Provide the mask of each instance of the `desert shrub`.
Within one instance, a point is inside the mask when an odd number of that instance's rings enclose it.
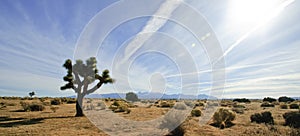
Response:
[[[39,100],[43,103],[46,99],[47,98],[39,98]]]
[[[114,106],[120,106],[120,103],[117,101],[115,101],[111,104]]]
[[[236,98],[238,99],[233,99],[233,102],[248,103],[252,102],[248,99],[244,98]]]
[[[61,97],[60,100],[62,103],[66,103],[68,100],[69,99],[65,97]]]
[[[274,121],[271,113],[272,112],[267,111],[260,113],[256,113],[250,116],[251,122],[261,123],[270,124],[274,124]]]
[[[30,103],[32,104],[24,102],[20,102],[21,106],[22,106],[24,111],[43,111],[45,108],[43,105],[35,103]]]
[[[56,98],[54,98],[54,99],[50,101],[51,105],[60,105],[61,103],[60,99]]]
[[[233,107],[236,108],[247,108],[243,105],[237,104],[234,104]]]
[[[263,102],[261,105],[261,107],[275,107],[275,105],[271,103],[267,102]]]
[[[197,107],[200,106],[204,106],[204,103],[200,102],[199,102],[195,103],[196,108]]]
[[[276,101],[271,103],[274,105],[280,105],[280,103]]]
[[[195,117],[197,117],[201,116],[201,111],[198,109],[194,109],[191,111],[191,115]]]
[[[271,103],[277,101],[275,98],[267,97],[262,100],[265,102],[270,102]]]
[[[174,106],[175,109],[180,110],[186,110],[186,108],[187,108],[185,104],[181,103],[176,103]]]
[[[159,106],[159,107],[166,108],[172,107],[172,105],[166,101],[162,101]]]
[[[234,112],[239,114],[243,114],[245,109],[243,108],[232,108],[232,112],[233,110]]]
[[[43,102],[42,104],[45,106],[50,106],[52,104],[49,102]]]
[[[50,108],[54,113],[60,108],[55,106],[50,106]]]
[[[71,98],[67,100],[66,104],[73,104],[77,102],[77,100],[73,98]]]
[[[225,107],[229,106],[227,105],[229,104],[225,102],[221,102],[220,105],[220,106]]]
[[[6,108],[6,103],[2,102],[0,102],[0,109]]]
[[[283,118],[285,119],[285,125],[286,125],[296,128],[300,128],[300,111],[291,111],[293,112],[288,112],[283,114]]]
[[[281,104],[280,107],[282,109],[288,109],[288,105],[286,104]]]
[[[235,113],[227,109],[221,108],[216,112],[214,113],[213,118],[214,125],[215,125],[221,128],[222,129],[231,124],[232,124],[232,122],[235,118],[236,117]]]
[[[283,97],[279,97],[278,101],[281,102],[291,102],[295,101],[295,99],[285,96],[281,96]]]
[[[111,105],[110,104],[109,109],[111,109],[113,111],[117,109],[118,107],[119,106]]]
[[[299,105],[295,103],[293,103],[289,105],[290,109],[299,109]]]
[[[120,105],[122,106],[118,106],[115,110],[112,111],[115,112],[124,112],[128,110],[128,107],[124,105]]]
[[[130,114],[131,110],[127,108],[125,112],[125,114]]]
[[[16,104],[14,103],[7,103],[4,105],[9,106],[16,106]]]

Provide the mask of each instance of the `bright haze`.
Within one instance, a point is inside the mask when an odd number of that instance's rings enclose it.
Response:
[[[173,0],[159,3],[152,16],[137,17],[122,23],[109,33],[97,51],[98,70],[110,69],[112,78],[116,79],[115,85],[105,85],[95,92],[98,93],[125,93],[129,91],[146,93],[150,92],[155,93],[177,94],[181,93],[190,95],[203,94],[209,94],[212,87],[212,78],[211,63],[202,44],[199,40],[204,40],[213,34],[208,33],[202,37],[196,37],[189,31],[177,23],[170,20],[155,17],[156,14],[162,14],[166,16],[182,16],[189,17],[189,13],[180,9],[180,5],[184,3],[189,5],[203,16],[214,32],[224,53],[222,57],[225,62],[225,82],[224,87],[215,88],[226,98],[235,98],[240,97],[255,98],[287,96],[296,97],[300,96],[300,11],[300,1],[294,0],[229,0],[225,1],[211,0]],[[73,1],[63,0],[57,1],[43,0],[39,1],[29,0],[0,0],[0,90],[1,96],[27,96],[29,91],[35,91],[37,96],[70,96],[75,94],[72,90],[60,91],[59,87],[65,84],[62,79],[66,72],[62,65],[66,59],[73,59],[78,39],[85,27],[93,17],[118,1],[106,0]],[[126,13],[125,9],[120,9],[116,12]],[[177,61],[186,64],[180,66]],[[183,74],[180,69],[187,69]],[[191,16],[189,21],[194,22]],[[133,57],[136,53],[141,55]],[[123,67],[128,65],[129,69]]]

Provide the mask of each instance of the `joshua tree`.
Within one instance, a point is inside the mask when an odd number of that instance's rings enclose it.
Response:
[[[102,86],[102,84],[113,83],[113,79],[109,77],[109,72],[108,70],[104,70],[100,76],[98,73],[98,69],[97,71],[96,64],[97,62],[95,57],[92,57],[87,60],[85,65],[82,60],[78,60],[77,59],[76,64],[72,65],[72,61],[70,59],[66,60],[63,66],[67,69],[67,75],[62,79],[67,82],[65,85],[60,88],[61,90],[72,89],[77,93],[76,110],[76,115],[74,116],[84,116],[81,106],[82,106],[82,101],[84,96],[92,93]],[[97,84],[91,88],[87,87],[91,84],[97,80],[99,80]]]
[[[35,95],[35,92],[33,91],[31,92],[29,92],[29,96],[31,97]]]

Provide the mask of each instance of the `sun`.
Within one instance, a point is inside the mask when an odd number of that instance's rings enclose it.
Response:
[[[237,25],[254,25],[259,24],[259,23],[264,21],[265,18],[267,18],[276,11],[276,9],[278,6],[283,0],[230,0],[229,7],[229,14],[228,14],[230,21],[232,21]]]

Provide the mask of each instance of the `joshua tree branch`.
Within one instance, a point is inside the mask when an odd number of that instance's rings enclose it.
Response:
[[[99,88],[101,87],[104,82],[101,80],[96,84],[98,85],[96,85],[92,88],[86,91],[86,94],[89,94],[94,92]]]
[[[79,76],[77,72],[73,71],[75,78],[75,79],[74,83],[80,85],[83,83],[81,82]]]

